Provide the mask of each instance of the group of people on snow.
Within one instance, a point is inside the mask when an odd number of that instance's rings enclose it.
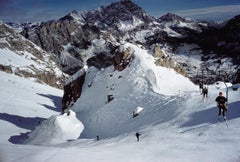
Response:
[[[218,120],[220,120],[221,116],[222,115],[225,121],[226,119],[227,103],[227,98],[223,96],[223,93],[221,92],[219,92],[219,96],[216,97],[215,101],[217,102],[218,112]],[[206,86],[202,87],[202,91],[203,97],[205,100],[208,96],[208,88],[209,87]],[[138,143],[139,142],[139,138],[141,134],[138,131],[135,135],[137,139]]]
[[[219,96],[214,100],[217,102],[217,106],[219,111],[218,112],[218,117],[220,120],[221,114],[225,120],[226,119],[227,103],[227,98],[223,96],[223,93],[221,92],[219,92]],[[205,101],[208,97],[208,86],[203,84],[204,83],[200,82],[199,87],[200,91],[203,96],[203,100]]]
[[[217,102],[218,112],[218,120],[220,120],[221,116],[222,115],[225,121],[226,119],[227,103],[227,98],[223,96],[223,93],[221,92],[218,93],[220,94],[216,97],[215,101]],[[205,100],[208,96],[208,87],[205,85],[204,87],[203,84],[200,84],[199,89],[200,87],[200,90],[203,95],[204,100],[205,102]],[[139,139],[141,134],[138,132],[137,131],[135,135],[136,136],[138,143],[139,141]],[[133,112],[133,118],[137,116],[139,114],[137,114]],[[97,141],[99,140],[99,136],[97,136]]]
[[[218,119],[220,119],[221,115],[222,115],[224,119],[226,119],[227,103],[227,98],[223,96],[223,93],[221,92],[219,92],[219,96],[214,100],[217,102],[217,106],[219,111],[218,112]],[[208,97],[208,89],[207,85],[203,86],[203,83],[200,83],[199,86],[201,92],[203,96],[204,102]]]

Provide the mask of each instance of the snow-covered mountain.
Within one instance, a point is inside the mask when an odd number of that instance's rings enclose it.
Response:
[[[72,75],[87,64],[89,59],[104,58],[102,64],[106,65],[105,61],[109,63],[112,57],[116,55],[114,52],[117,47],[126,42],[131,42],[139,45],[143,48],[151,50],[156,44],[160,44],[161,49],[184,68],[189,78],[196,83],[199,82],[199,74],[202,71],[208,71],[208,82],[213,82],[225,76],[219,76],[219,71],[225,71],[232,74],[227,80],[234,82],[240,82],[235,78],[239,78],[237,72],[239,68],[238,62],[239,58],[237,54],[239,51],[239,35],[233,33],[239,33],[237,26],[239,19],[236,17],[226,23],[217,26],[209,23],[196,21],[183,18],[174,14],[169,13],[159,18],[155,18],[147,14],[142,8],[138,6],[130,0],[121,0],[99,8],[98,10],[85,12],[74,11],[56,21],[43,22],[38,27],[34,26],[26,26],[22,33],[27,38],[48,52],[54,53],[64,72]],[[191,60],[197,59],[200,64],[197,65],[191,64]],[[229,70],[228,66],[234,67]],[[223,62],[227,64],[227,66],[223,65]]]
[[[0,142],[0,161],[105,161],[221,161],[239,161],[240,157],[239,140],[239,130],[240,112],[238,108],[240,104],[239,95],[239,90],[234,90],[231,83],[225,84],[224,80],[237,81],[238,57],[235,53],[239,50],[239,20],[238,16],[219,26],[211,26],[207,23],[186,19],[169,13],[157,19],[149,15],[130,0],[121,0],[94,11],[84,12],[74,11],[59,19],[37,24],[26,24],[22,26],[15,23],[13,29],[4,23],[0,23],[0,70],[1,81],[0,90]],[[228,124],[223,122],[217,124],[218,111],[215,100],[220,90],[228,97]],[[209,92],[207,100],[204,101],[196,83],[203,80],[207,84]],[[63,71],[71,75],[65,83],[64,91],[48,86],[57,85],[64,78]],[[223,50],[235,51],[230,56],[218,51],[218,47]],[[140,132],[140,142],[136,141],[135,132]],[[49,84],[38,84],[42,82]]]
[[[0,35],[0,70],[9,73],[24,77],[32,78],[36,79],[36,81],[45,83],[59,88],[63,87],[64,76],[56,62],[51,55],[18,33],[13,29],[9,26],[3,23],[0,23],[0,30],[1,28]]]

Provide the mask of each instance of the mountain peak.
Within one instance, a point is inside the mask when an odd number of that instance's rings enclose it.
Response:
[[[158,17],[158,21],[163,22],[167,22],[178,21],[187,22],[187,20],[173,13],[168,13],[164,15],[159,18]]]
[[[122,1],[115,2],[110,4],[107,8],[112,8],[113,6],[113,8],[117,7],[118,8],[120,6],[126,10],[131,12],[132,11],[143,11],[143,9],[134,3],[130,0],[120,0]]]
[[[134,3],[130,0],[122,0],[120,1],[111,3],[111,4],[105,7],[102,6],[99,10],[88,12],[87,16],[87,20],[89,23],[96,24],[96,22],[101,22],[102,24],[106,24],[109,26],[115,25],[119,23],[120,22],[125,22],[127,21],[133,23],[134,21],[134,19],[143,22],[149,22],[153,20],[153,18],[146,13],[143,9]]]
[[[83,12],[79,12],[75,10],[73,10],[73,11],[69,13],[63,17],[59,19],[59,21],[63,21],[68,20],[69,21],[76,20],[80,22],[82,22],[82,24],[85,24],[85,20],[84,16],[85,18],[85,13]]]

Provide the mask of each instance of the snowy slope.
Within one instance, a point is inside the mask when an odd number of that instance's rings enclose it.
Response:
[[[13,72],[16,72],[16,69],[23,70],[21,71],[26,71],[30,73],[35,74],[42,72],[51,72],[55,73],[58,77],[61,77],[62,73],[55,63],[46,56],[46,58],[42,61],[32,54],[25,51],[20,54],[18,54],[18,53],[5,48],[6,49],[0,49],[0,63],[1,65],[10,66]]]
[[[221,83],[217,85],[209,85],[209,98],[204,103],[197,86],[193,84],[187,79],[170,69],[156,66],[153,58],[148,51],[142,50],[131,44],[125,44],[122,48],[131,47],[135,55],[134,61],[124,70],[120,72],[116,71],[111,67],[100,70],[90,67],[88,69],[81,97],[72,108],[75,112],[71,112],[69,116],[60,114],[62,91],[36,83],[31,80],[0,72],[1,79],[0,92],[1,99],[0,104],[0,141],[0,161],[32,161],[36,162],[49,161],[53,162],[70,161],[76,162],[81,161],[91,162],[98,161],[122,161],[126,162],[139,161],[147,162],[156,161],[197,161],[206,162],[210,161],[227,162],[240,160],[240,139],[239,135],[240,109],[240,91],[233,91],[229,87],[229,109],[227,115],[229,122],[229,129],[223,121],[217,126],[217,111],[215,99],[219,91],[226,92],[225,85]],[[132,113],[138,107],[144,108],[134,119]],[[138,130],[141,134],[139,143],[136,140],[135,134]],[[108,103],[107,99],[108,95],[113,95],[114,99]],[[17,145],[27,138],[25,144]],[[101,140],[96,141],[97,134]]]
[[[50,88],[42,90],[43,86],[29,81],[23,80],[12,75],[0,73],[4,81],[5,90],[10,87],[18,88],[21,95],[17,95],[16,99],[11,102],[1,100],[1,110],[1,114],[12,114],[11,120],[4,118],[0,119],[1,127],[1,136],[0,152],[2,161],[35,161],[37,162],[48,161],[125,161],[129,162],[136,161],[204,161],[225,161],[237,161],[240,159],[239,148],[240,141],[239,133],[240,111],[238,108],[240,104],[239,98],[240,92],[229,90],[229,110],[227,115],[229,119],[229,129],[224,123],[216,124],[217,112],[214,100],[219,91],[225,91],[224,86],[218,86],[213,85],[209,86],[209,97],[206,103],[202,101],[202,97],[198,91],[189,93],[185,93],[180,96],[168,97],[164,99],[166,106],[164,109],[155,107],[155,113],[147,112],[152,115],[147,116],[146,107],[136,119],[130,117],[128,123],[124,128],[135,127],[142,122],[141,118],[154,120],[151,125],[145,126],[136,130],[141,131],[140,142],[136,142],[135,131],[130,131],[115,137],[111,136],[105,139],[101,139],[97,143],[95,139],[87,139],[83,138],[52,146],[56,147],[11,144],[12,141],[8,141],[9,137],[17,134],[26,132],[27,130],[22,128],[23,124],[16,118],[20,116],[22,120],[32,117],[41,116],[39,117],[47,118],[54,114],[58,114],[54,108],[50,110],[36,103],[44,103],[50,106],[54,107],[54,102],[59,102],[56,98],[48,96],[59,96],[61,92],[58,90]],[[17,111],[13,107],[13,103],[18,103],[17,98],[28,103],[23,105],[18,105],[19,110],[25,109],[29,111]],[[24,82],[33,86],[32,90],[23,85],[21,86]],[[31,95],[31,101],[27,100],[23,95],[27,95],[29,92]],[[1,96],[7,96],[3,99],[9,98],[9,97],[1,91]],[[44,125],[48,128],[54,128],[50,125]],[[158,117],[161,111],[164,115]],[[35,93],[44,93],[40,96]],[[176,117],[171,117],[174,113]],[[7,127],[9,131],[4,131]],[[12,82],[14,78],[15,83]],[[53,139],[57,137],[53,136]]]
[[[61,113],[61,99],[63,92],[60,90],[53,88],[49,86],[38,84],[33,81],[36,79],[26,79],[16,76],[12,74],[7,74],[3,72],[0,72],[1,79],[0,92],[1,99],[0,110],[0,119],[1,123],[0,126],[1,132],[0,136],[1,140],[1,143],[7,143],[11,142],[16,143],[20,143],[21,137],[24,137],[27,132],[31,131],[45,119],[50,117],[51,115],[55,115]],[[4,129],[8,128],[7,131]]]

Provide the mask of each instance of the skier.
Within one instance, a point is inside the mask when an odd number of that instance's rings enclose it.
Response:
[[[203,90],[202,88],[202,92],[204,101],[207,99],[208,95],[208,90],[207,86],[204,86]]]
[[[139,142],[139,138],[141,134],[138,132],[135,134],[137,138],[138,143]]]
[[[221,116],[221,111],[222,113],[224,120],[226,120],[225,112],[227,111],[227,104],[226,106],[227,102],[227,98],[223,96],[222,92],[219,92],[219,96],[214,100],[217,102],[218,109],[219,107],[218,120],[220,120]]]
[[[202,93],[203,85],[203,83],[201,81],[199,85],[200,93]]]

